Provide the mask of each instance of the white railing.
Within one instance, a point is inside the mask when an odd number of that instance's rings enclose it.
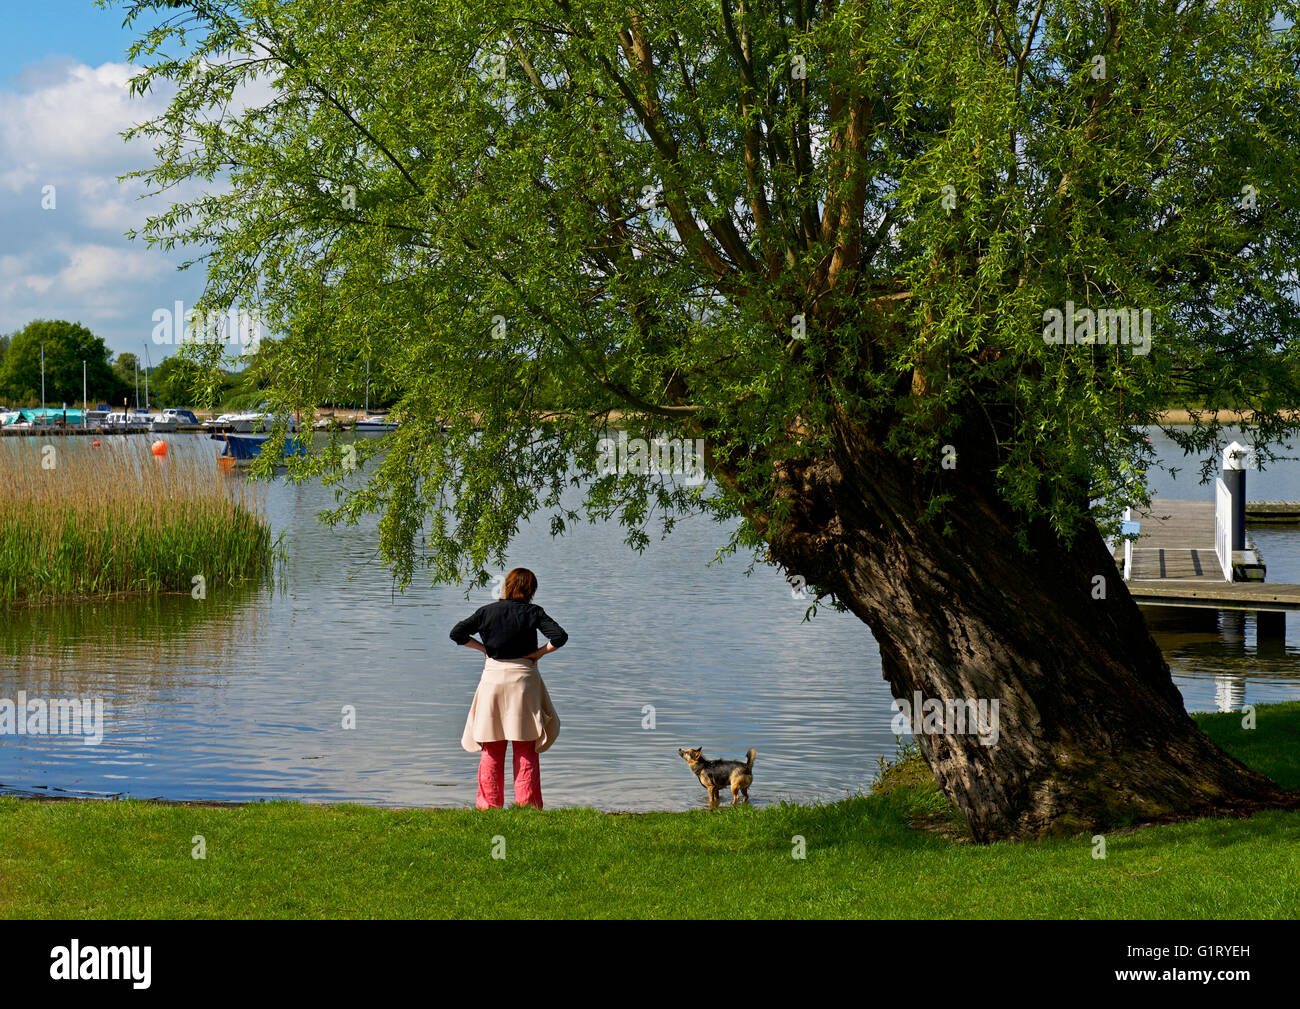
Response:
[[[1216,478],[1215,523],[1215,552],[1221,566],[1225,580],[1233,581],[1232,558],[1232,496],[1222,478]]]
[[[1124,545],[1124,555],[1123,578],[1126,582],[1130,580],[1132,568],[1132,555],[1133,539],[1127,534],[1131,531],[1132,515],[1132,507],[1126,507],[1122,529],[1125,534]]]

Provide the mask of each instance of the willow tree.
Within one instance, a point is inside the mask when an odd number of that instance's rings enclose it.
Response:
[[[169,87],[166,111],[134,132],[156,141],[157,162],[138,173],[178,200],[143,230],[153,243],[193,245],[207,272],[206,306],[255,305],[282,343],[275,393],[282,405],[308,411],[339,362],[365,357],[397,393],[404,424],[329,520],[380,510],[382,554],[400,579],[480,580],[524,519],[538,513],[558,532],[590,516],[621,520],[632,546],[692,509],[734,519],[728,548],[754,550],[869,626],[896,698],[999,700],[999,740],[923,732],[921,751],[979,840],[1291,804],[1294,797],[1221,752],[1196,729],[1103,540],[1120,505],[1146,500],[1147,426],[1168,406],[1249,407],[1262,445],[1286,432],[1297,321],[1289,287],[1297,249],[1297,34],[1276,3],[766,0],[672,3],[655,0],[196,0],[128,4],[130,15],[178,7],[135,46],[136,90]],[[709,482],[610,463],[599,442],[614,424],[635,436],[703,442]],[[1225,440],[1211,418],[1174,436],[1207,458]],[[337,447],[310,465],[336,475],[351,460]]]

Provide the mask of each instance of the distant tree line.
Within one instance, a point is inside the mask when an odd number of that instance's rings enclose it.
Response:
[[[83,360],[85,364],[85,385],[91,399],[120,403],[124,395],[134,390],[134,374],[128,383],[111,361],[111,353],[102,340],[81,324],[58,320],[36,320],[15,333],[0,337],[0,400],[10,407],[39,404],[42,392],[42,348],[44,348],[44,392],[47,405],[81,403],[83,391]]]
[[[147,380],[150,405],[156,408],[177,406],[221,411],[253,408],[268,398],[265,390],[277,369],[293,367],[285,359],[281,342],[264,338],[241,370],[219,370],[216,376],[183,353],[172,354],[146,370],[138,354],[124,351],[114,356],[104,342],[83,325],[62,320],[34,320],[15,333],[0,335],[0,405],[11,407],[39,406],[42,394],[41,353],[44,346],[44,398],[47,406],[82,403],[84,362],[85,393],[91,404],[135,407],[138,381],[140,406],[144,406]],[[304,382],[302,402],[328,407],[361,408],[368,402],[372,410],[388,407],[397,399],[382,360],[367,360],[359,348],[353,358],[319,380]]]

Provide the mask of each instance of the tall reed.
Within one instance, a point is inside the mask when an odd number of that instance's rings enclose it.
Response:
[[[242,481],[222,474],[211,457],[182,453],[155,458],[146,442],[107,436],[100,447],[67,444],[71,439],[20,439],[18,444],[0,442],[0,604],[143,592],[193,591],[202,575],[204,588],[269,577],[273,572],[274,546],[260,500]]]

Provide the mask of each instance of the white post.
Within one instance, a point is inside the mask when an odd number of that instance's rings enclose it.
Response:
[[[1246,499],[1245,470],[1254,465],[1254,452],[1246,446],[1234,441],[1224,449],[1222,458],[1224,475],[1223,479],[1232,501],[1228,518],[1230,525],[1230,541],[1231,549],[1236,551],[1245,549],[1245,519]]]

